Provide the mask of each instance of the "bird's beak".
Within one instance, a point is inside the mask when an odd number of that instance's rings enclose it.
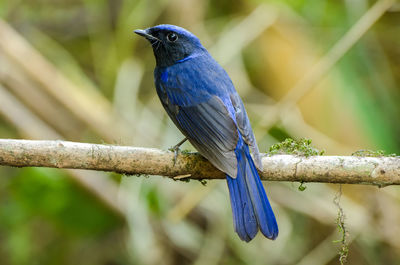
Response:
[[[146,38],[146,39],[150,41],[153,40],[158,40],[158,39],[148,33],[147,30],[143,30],[139,29],[138,30],[134,30],[134,34],[135,33],[141,36]]]

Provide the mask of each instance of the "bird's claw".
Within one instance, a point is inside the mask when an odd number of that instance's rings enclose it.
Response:
[[[174,166],[175,166],[179,152],[180,152],[180,147],[187,139],[188,138],[184,138],[184,139],[174,146],[168,149],[172,152],[174,152],[174,156],[173,161]]]
[[[174,154],[173,163],[175,167],[175,165],[177,160],[178,154],[180,151],[180,146],[178,145],[176,145],[169,150],[174,152]]]

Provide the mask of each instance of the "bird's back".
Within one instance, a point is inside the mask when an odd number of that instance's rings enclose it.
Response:
[[[163,95],[167,94],[172,103],[185,106],[194,105],[208,100],[213,96],[217,96],[223,98],[229,96],[229,94],[235,91],[234,87],[228,75],[225,71],[207,52],[203,54],[168,67],[156,67],[154,73],[156,88],[159,95]]]

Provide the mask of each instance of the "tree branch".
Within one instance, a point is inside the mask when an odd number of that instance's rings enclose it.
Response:
[[[19,167],[42,167],[99,170],[114,172],[131,175],[136,174],[167,176],[176,179],[188,178],[193,179],[222,179],[226,176],[197,153],[180,153],[174,166],[174,153],[155,149],[111,145],[93,144],[62,141],[47,141],[0,139],[0,165]],[[400,157],[367,157],[345,156],[315,156],[307,157],[291,155],[276,155],[270,156],[264,155],[262,161],[264,169],[260,174],[262,180],[301,182],[318,182],[356,184],[368,184],[382,186],[400,184]]]

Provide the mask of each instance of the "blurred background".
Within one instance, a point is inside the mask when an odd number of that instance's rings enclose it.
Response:
[[[64,139],[73,141],[141,146],[166,149],[181,140],[182,136],[165,114],[156,95],[153,80],[154,58],[149,44],[131,31],[164,23],[180,25],[195,33],[210,52],[227,70],[244,101],[261,151],[266,153],[271,145],[287,138],[311,138],[315,146],[330,155],[349,155],[360,149],[383,150],[387,153],[400,153],[400,4],[393,0],[367,1],[294,0],[290,1],[221,1],[167,0],[147,1],[105,0],[2,0],[0,7],[0,138],[47,139]],[[280,227],[280,234],[276,241],[270,241],[259,235],[247,245],[234,233],[226,181],[209,181],[205,186],[196,181],[182,182],[159,177],[130,177],[100,172],[30,168],[19,169],[0,167],[0,264],[101,264],[108,265],[131,264],[340,264],[338,254],[342,235],[336,224],[339,208],[333,201],[339,190],[339,185],[307,184],[304,192],[298,189],[299,183],[265,183]],[[344,211],[350,264],[400,264],[400,189],[396,187],[379,188],[359,185],[344,185],[340,205]],[[194,150],[187,142],[182,148]]]

